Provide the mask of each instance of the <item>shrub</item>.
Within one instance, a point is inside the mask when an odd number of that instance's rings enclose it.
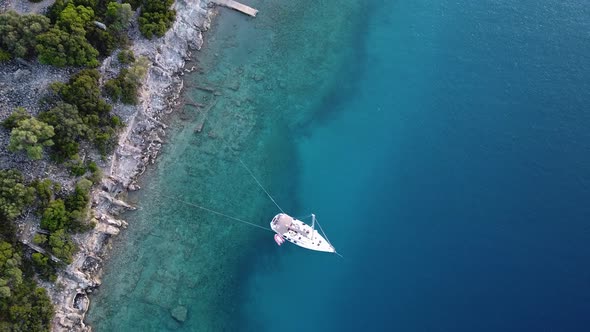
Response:
[[[74,176],[83,176],[86,172],[86,168],[84,164],[79,161],[78,162],[71,164],[70,169],[71,174]]]
[[[84,125],[87,129],[86,138],[92,141],[103,155],[112,149],[116,143],[116,134],[117,124],[119,120],[114,118],[110,113],[112,108],[105,100],[101,98],[101,92],[99,86],[99,73],[95,70],[86,69],[79,72],[71,77],[67,84],[59,83],[52,84],[51,89],[65,102],[76,106]]]
[[[133,51],[131,50],[123,50],[119,52],[117,56],[118,59],[121,64],[130,64],[134,62],[135,61],[135,57]]]
[[[34,199],[34,189],[25,185],[23,176],[18,170],[0,170],[0,218],[3,219],[12,220],[22,213],[23,210],[27,205],[32,203]]]
[[[105,92],[115,102],[120,101],[126,104],[134,105],[138,103],[138,99],[137,92],[147,72],[149,64],[146,58],[140,57],[132,66],[127,69],[122,69],[117,77],[108,81],[105,85]]]
[[[14,57],[20,57],[29,58],[36,55],[37,35],[45,32],[49,29],[50,21],[46,16],[34,14],[24,15],[20,15],[13,11],[0,14],[0,47]]]
[[[100,171],[100,169],[97,164],[93,161],[91,161],[88,165],[88,170],[92,172],[93,173],[98,172],[96,171]]]
[[[56,273],[55,268],[52,262],[49,257],[40,253],[34,253],[30,256],[35,270],[41,277],[41,278],[45,280],[56,281]]]
[[[12,129],[8,149],[13,152],[25,150],[29,158],[34,160],[41,159],[43,146],[51,146],[55,143],[50,139],[54,136],[54,131],[53,127],[45,123],[34,118],[20,120],[17,124],[17,126]]]
[[[71,240],[69,235],[63,229],[59,229],[58,231],[52,232],[49,238],[49,245],[53,254],[58,258],[69,264],[72,262],[72,256],[76,249],[75,245]]]
[[[87,27],[86,37],[94,48],[98,51],[101,56],[108,56],[118,47],[119,43],[117,36],[113,33],[106,31],[94,26]]]
[[[139,24],[139,28],[141,32],[145,37],[150,39],[155,36],[162,37],[172,25],[176,17],[176,11],[169,9],[175,0],[144,0],[140,16],[138,20]]]
[[[79,35],[83,35],[86,33],[85,26],[89,23],[93,21],[94,17],[94,12],[92,8],[81,5],[75,6],[73,2],[69,2],[64,9],[60,12],[56,22],[56,26],[62,30],[72,34]]]
[[[91,172],[91,176],[87,178],[94,183],[94,184],[99,183],[102,178],[103,174],[101,169],[97,167],[95,169],[91,168],[91,166],[93,163],[96,167],[96,165],[93,161],[88,167]]]
[[[75,232],[83,232],[92,228],[93,226],[87,223],[88,211],[88,204],[90,200],[89,192],[93,183],[87,179],[82,179],[77,182],[74,192],[66,199],[66,206],[70,214],[71,223],[68,230]]]
[[[110,97],[113,102],[117,102],[121,99],[122,95],[122,90],[119,76],[116,76],[118,77],[109,80],[105,83],[104,88],[105,94],[109,97]]]
[[[20,255],[16,252],[10,244],[4,241],[0,240],[0,299],[10,297],[13,295],[11,291],[18,287],[22,282],[22,272],[19,268],[21,261]]]
[[[35,180],[30,184],[36,190],[38,200],[40,201],[40,205],[43,209],[47,207],[51,201],[55,199],[55,192],[57,192],[61,189],[59,183],[55,183],[48,179],[44,179],[42,180]]]
[[[126,3],[120,4],[116,2],[111,2],[107,4],[107,9],[105,17],[106,22],[115,32],[119,32],[126,29],[129,25],[133,16],[133,10],[131,9],[131,5]]]
[[[67,162],[67,167],[69,167],[70,171],[73,176],[80,176],[84,175],[87,171],[87,167],[86,166],[82,161],[77,154],[76,154],[72,156],[72,159]]]
[[[135,10],[141,5],[143,0],[124,0],[121,2],[130,4],[130,5],[134,11]]]
[[[84,122],[80,115],[76,106],[68,103],[58,102],[56,106],[49,110],[39,114],[39,119],[48,124],[54,127],[55,135],[53,139],[54,143],[53,149],[58,160],[62,161],[71,157],[78,153],[78,140],[88,137],[91,130]]]
[[[69,226],[70,215],[66,208],[63,200],[58,199],[49,203],[48,207],[45,210],[41,219],[41,223],[40,225],[43,229],[47,229],[51,232],[61,229],[63,229]]]
[[[0,49],[0,63],[3,62],[9,61],[11,58],[11,54],[6,51],[5,51],[2,49]]]
[[[37,44],[36,48],[39,54],[39,62],[60,67],[68,65],[73,66],[82,66],[95,67],[99,65],[97,58],[99,52],[91,46],[87,41],[84,34],[76,33],[69,33],[58,28],[53,28],[37,37]]]
[[[12,129],[16,127],[18,123],[22,120],[31,118],[31,115],[27,113],[25,109],[21,107],[17,107],[13,113],[2,122],[2,126],[6,128],[7,129]]]
[[[46,243],[47,241],[47,236],[43,234],[35,234],[33,240],[34,243],[38,245],[42,245]]]
[[[61,88],[58,88],[60,95],[65,102],[77,106],[79,112],[83,115],[97,114],[98,115],[107,113],[111,111],[112,107],[105,102],[100,96],[100,92],[99,83],[100,75],[98,71],[93,69],[84,69],[72,76],[67,85],[61,85]]]

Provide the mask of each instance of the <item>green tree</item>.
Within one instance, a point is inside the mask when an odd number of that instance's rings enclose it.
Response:
[[[89,26],[86,30],[86,37],[93,47],[98,51],[100,55],[105,57],[109,55],[117,48],[119,44],[119,40],[118,35],[111,31],[105,31],[95,26]]]
[[[129,64],[135,62],[135,56],[132,50],[123,50],[119,52],[117,56],[118,59],[121,64]]]
[[[73,0],[73,3],[78,6],[85,6],[91,8],[97,8],[101,2],[106,1],[104,0]],[[109,1],[116,1],[114,0],[106,0]]]
[[[87,223],[88,211],[88,204],[90,200],[89,192],[92,185],[91,181],[87,179],[82,179],[77,182],[74,192],[66,199],[66,206],[71,213],[71,219],[70,230],[74,232],[83,232],[90,229],[92,227]]]
[[[8,149],[13,152],[24,150],[26,151],[29,158],[35,160],[42,158],[42,149],[46,146],[51,146],[55,143],[50,139],[54,136],[54,131],[53,127],[34,118],[30,118],[19,121],[16,127],[12,129]]]
[[[106,16],[105,14],[106,23],[115,31],[119,32],[128,28],[129,25],[134,14],[130,4],[126,3],[120,4],[116,2],[110,2],[107,6]]]
[[[67,103],[76,105],[83,120],[90,130],[88,138],[95,143],[101,153],[104,154],[112,148],[116,142],[116,129],[120,123],[119,119],[109,114],[112,108],[101,96],[99,85],[100,74],[95,70],[83,70],[72,76],[67,84],[57,83],[52,85],[52,90],[57,91],[58,95]]]
[[[10,221],[20,215],[25,206],[33,202],[35,192],[33,188],[29,187],[24,184],[24,179],[21,173],[16,170],[0,170],[0,216]]]
[[[69,196],[66,200],[66,205],[69,211],[74,211],[76,210],[81,211],[85,211],[89,202],[90,198],[89,194],[92,184],[92,182],[86,179],[80,179],[76,185],[75,189],[73,194]]]
[[[35,234],[33,240],[34,243],[38,245],[42,245],[46,243],[47,241],[47,236],[43,234]]]
[[[22,120],[31,118],[31,115],[27,113],[25,109],[21,107],[17,107],[13,113],[2,122],[3,127],[4,127],[11,130],[16,127],[18,123]]]
[[[173,4],[174,0],[145,0],[142,7],[141,14],[138,20],[141,33],[147,38],[151,38],[155,36],[161,37],[172,25],[176,17],[176,12],[169,7]]]
[[[31,260],[33,264],[35,270],[44,280],[48,280],[55,281],[56,277],[55,272],[55,268],[52,262],[49,257],[40,253],[33,253],[31,256]]]
[[[113,101],[120,101],[126,104],[130,104],[134,105],[138,103],[138,99],[137,92],[147,72],[149,62],[145,57],[141,57],[136,60],[131,67],[122,69],[117,77],[106,82],[105,87],[105,92],[110,96]]]
[[[52,253],[58,258],[69,264],[72,262],[72,256],[76,249],[75,244],[71,241],[70,237],[63,228],[54,232],[52,232],[49,238],[49,244],[51,248]]]
[[[111,111],[112,107],[109,105],[101,98],[99,84],[100,75],[98,71],[93,69],[85,69],[87,70],[82,70],[71,77],[67,85],[62,85],[58,92],[65,102],[72,104],[77,106],[79,112],[84,115],[97,114],[105,114]]]
[[[45,290],[36,286],[35,281],[25,282],[15,290],[15,293],[8,309],[7,316],[11,331],[49,331],[51,320],[53,316],[53,306]]]
[[[11,54],[1,48],[0,49],[0,63],[5,62],[11,59]]]
[[[11,289],[15,288],[21,284],[23,280],[23,274],[19,267],[21,262],[20,256],[13,248],[10,244],[4,241],[0,241],[0,298],[5,297],[10,297],[12,294]]]
[[[41,180],[35,179],[30,185],[35,189],[40,205],[43,209],[47,207],[49,203],[55,199],[55,193],[59,191],[61,188],[59,183],[52,182],[50,179],[45,179]]]
[[[40,226],[44,229],[46,229],[52,232],[68,227],[70,222],[70,215],[66,208],[63,200],[58,199],[49,203],[47,208],[44,211],[41,220]]]
[[[9,11],[0,15],[0,47],[11,54],[14,57],[22,57],[29,58],[35,56],[35,48],[37,43],[36,39],[37,35],[45,32],[49,29],[50,21],[46,16],[34,14],[24,15],[20,15],[13,11]]]
[[[143,0],[124,0],[121,2],[130,4],[130,5],[134,11],[135,10],[142,4]]]
[[[94,161],[93,161],[88,164],[88,169],[91,173],[91,176],[87,178],[94,184],[99,183],[102,178],[103,174],[102,171]]]
[[[40,113],[38,119],[54,127],[55,134],[54,141],[55,144],[53,148],[59,158],[63,160],[71,157],[77,154],[79,148],[78,141],[89,136],[90,128],[84,122],[78,111],[77,106],[63,102],[59,102],[56,106],[45,112]]]
[[[37,37],[38,43],[36,47],[39,54],[39,62],[60,67],[68,65],[75,66],[81,66],[96,67],[99,63],[97,59],[98,51],[90,45],[83,34],[77,33],[70,33],[55,27]]]
[[[46,16],[50,19],[51,23],[55,24],[59,16],[59,15],[70,1],[71,0],[55,0],[53,4],[47,8]]]
[[[72,34],[79,35],[84,35],[86,32],[84,27],[94,19],[94,12],[91,8],[80,5],[76,6],[71,2],[69,2],[59,15],[56,24],[59,28],[63,30]]]
[[[23,273],[21,266],[21,256],[17,247],[13,247],[7,242],[0,240],[0,331],[49,331],[50,323],[53,316],[53,307],[49,298],[46,292],[43,288],[39,288],[29,274]]]

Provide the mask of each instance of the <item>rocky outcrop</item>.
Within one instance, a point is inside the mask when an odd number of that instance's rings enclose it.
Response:
[[[187,308],[183,306],[177,306],[170,311],[172,317],[179,322],[183,322],[186,321],[188,312]]]
[[[140,95],[140,104],[135,107],[116,105],[114,111],[126,121],[126,131],[121,134],[118,147],[109,160],[100,188],[93,190],[92,201],[95,229],[88,233],[77,236],[76,240],[80,246],[80,250],[66,270],[60,274],[56,283],[59,287],[47,286],[56,308],[56,315],[53,324],[53,331],[92,331],[83,321],[90,301],[88,294],[101,284],[100,276],[106,243],[111,236],[118,234],[121,228],[126,227],[127,223],[114,217],[122,212],[134,208],[119,198],[129,190],[138,190],[137,179],[156,158],[163,142],[166,126],[160,119],[174,109],[182,87],[182,80],[179,74],[191,56],[191,50],[199,49],[203,42],[201,32],[209,28],[212,14],[208,9],[206,1],[196,0],[177,0],[174,5],[177,12],[177,19],[171,30],[162,38],[150,41],[136,36],[132,48],[136,56],[143,56],[149,59],[151,64]],[[178,321],[186,320],[186,308],[176,308],[172,314]],[[101,70],[108,75],[111,59],[106,59]],[[138,36],[137,28],[134,33]]]

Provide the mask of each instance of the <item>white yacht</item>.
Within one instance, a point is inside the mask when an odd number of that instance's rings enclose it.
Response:
[[[312,250],[325,252],[336,253],[335,249],[326,238],[323,237],[315,228],[315,215],[311,214],[312,220],[312,225],[310,226],[301,221],[283,213],[278,213],[272,220],[270,224],[271,229],[276,232],[275,236],[275,240],[279,246],[286,240],[298,246]]]

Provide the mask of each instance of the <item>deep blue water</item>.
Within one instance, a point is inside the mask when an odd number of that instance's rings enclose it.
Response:
[[[323,106],[332,118],[298,144],[302,161],[301,191],[303,206],[315,206],[319,215],[330,222],[328,233],[346,258],[329,262],[312,260],[307,253],[297,253],[277,272],[259,273],[251,299],[259,298],[251,315],[287,331],[360,331],[587,331],[590,325],[590,270],[588,263],[590,256],[590,115],[588,109],[590,102],[590,9],[584,1],[566,1],[559,4],[547,1],[373,1],[365,33],[354,46],[361,48],[353,65],[362,68],[353,78],[355,93],[334,91]]]
[[[232,63],[240,62],[239,74],[250,75],[249,61],[265,80],[243,82],[238,93],[247,96],[251,88],[254,114],[263,114],[260,118],[243,116],[256,123],[240,154],[292,215],[316,213],[328,236],[344,258],[301,250],[291,245],[275,246],[270,235],[223,229],[223,235],[205,236],[192,244],[187,243],[178,276],[204,261],[218,262],[204,265],[197,287],[208,292],[181,301],[190,308],[187,322],[174,326],[168,313],[171,303],[152,303],[150,290],[140,294],[134,290],[167,272],[145,273],[151,260],[142,261],[140,284],[123,296],[103,294],[97,305],[114,308],[125,307],[125,314],[102,324],[103,331],[161,317],[143,330],[178,329],[197,331],[589,331],[590,321],[590,92],[590,8],[584,0],[548,1],[475,1],[453,0],[342,1],[343,9],[324,1],[302,1],[303,10],[291,1],[252,1],[261,11],[257,19],[248,21],[234,13],[223,12],[207,46],[218,60],[204,63],[213,68],[199,80],[227,82],[234,80]],[[222,177],[210,169],[184,195],[186,200],[205,202],[227,212],[253,207],[256,188],[232,158],[225,156]],[[220,142],[198,141],[189,126],[187,132],[173,136],[157,175],[141,198],[146,206],[163,199],[156,194],[190,179],[179,176],[203,154],[214,159]],[[270,203],[256,212],[242,212],[241,217],[267,224],[273,207]],[[155,203],[136,219],[171,218],[158,216],[160,205]],[[174,219],[171,234],[189,218],[197,218],[194,212],[184,211],[182,218]],[[181,297],[196,290],[179,282],[173,285]],[[117,285],[107,273],[104,286],[114,295]],[[219,250],[219,243],[232,243],[240,233],[249,238]],[[208,184],[223,200],[206,197]],[[153,249],[136,239],[133,246],[146,247],[145,259]],[[101,314],[95,313],[95,325],[100,327]],[[171,278],[164,278],[156,283],[159,288]],[[279,81],[266,84],[269,76]],[[268,53],[258,51],[267,44]],[[197,166],[193,173],[206,172]],[[165,226],[156,231],[166,235]]]

